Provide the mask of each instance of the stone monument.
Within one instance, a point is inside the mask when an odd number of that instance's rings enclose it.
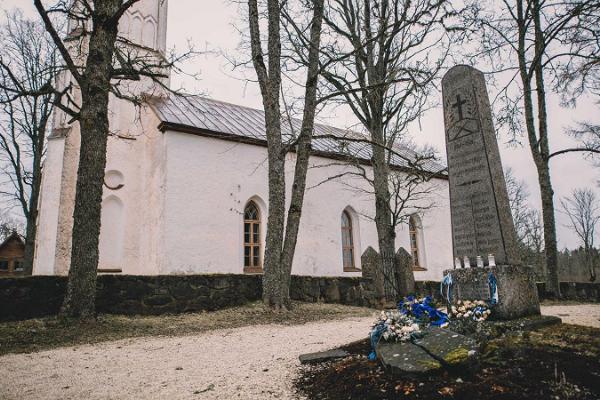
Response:
[[[494,307],[494,315],[502,320],[528,315],[539,314],[539,302],[532,268],[521,265],[518,253],[516,235],[510,210],[498,145],[492,120],[491,110],[483,73],[469,66],[459,65],[450,69],[442,80],[443,102],[449,182],[454,263],[455,269],[443,272],[451,275],[453,283],[451,289],[453,300],[462,299],[490,300],[497,295],[498,300]]]

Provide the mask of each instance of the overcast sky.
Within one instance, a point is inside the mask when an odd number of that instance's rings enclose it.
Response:
[[[242,72],[232,70],[231,66],[220,53],[236,54],[240,38],[237,28],[242,29],[244,23],[238,12],[238,5],[229,0],[170,0],[168,7],[167,47],[174,47],[184,50],[189,39],[200,49],[219,50],[197,58],[192,65],[187,67],[188,71],[201,74],[199,82],[185,77],[173,77],[172,85],[176,87],[182,86],[189,92],[201,92],[217,99],[261,109],[261,100],[257,85],[243,80]],[[569,194],[574,188],[587,187],[597,188],[596,181],[599,177],[600,170],[578,153],[555,158],[551,165],[552,180],[555,190],[555,204],[559,203],[560,198]],[[550,145],[553,151],[570,145],[572,140],[562,133],[563,129],[581,120],[591,120],[600,121],[600,107],[590,99],[581,100],[575,109],[566,109],[559,107],[557,98],[553,97],[550,101],[548,113],[551,133]],[[531,193],[530,200],[534,206],[539,207],[539,193],[535,168],[528,148],[516,148],[507,146],[508,137],[500,137],[500,145],[504,167],[511,167],[518,178],[525,180]],[[419,125],[415,124],[409,129],[416,143],[433,145],[441,154],[445,154],[443,117],[441,107],[429,111]],[[557,222],[559,248],[578,246],[577,238],[566,227],[567,219],[558,211]],[[4,10],[19,6],[29,15],[36,17],[31,0],[0,0],[0,5]],[[344,128],[355,122],[349,115],[341,110],[335,115],[329,115],[324,122]],[[490,98],[495,96],[494,89],[489,86]]]

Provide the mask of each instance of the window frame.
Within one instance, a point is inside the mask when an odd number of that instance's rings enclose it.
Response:
[[[344,272],[353,272],[362,271],[356,267],[356,260],[355,256],[356,250],[354,238],[354,227],[353,220],[351,214],[347,210],[343,210],[341,218],[341,233],[342,255],[342,263]],[[350,257],[351,265],[346,265],[346,253],[350,251]],[[346,236],[349,240],[350,245],[346,245]],[[344,217],[348,222],[345,227],[344,221]]]
[[[251,200],[246,205],[244,208],[243,219],[243,230],[242,235],[243,247],[242,259],[244,273],[262,273],[263,271],[262,262],[262,243],[261,236],[262,232],[261,221],[261,215],[260,208],[255,201]],[[256,214],[255,219],[250,219],[246,218],[249,207],[254,207]],[[249,248],[250,253],[249,258],[249,265],[246,264],[246,249]],[[246,242],[246,227],[248,224],[248,233],[250,241]],[[255,263],[255,259],[259,259],[257,263]],[[255,227],[257,231],[255,234]]]
[[[414,214],[409,216],[409,236],[410,252],[412,259],[412,267],[413,271],[427,271],[427,268],[423,267],[422,262],[421,242],[420,238],[421,234],[420,227]]]

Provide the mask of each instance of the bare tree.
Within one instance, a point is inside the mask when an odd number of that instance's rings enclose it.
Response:
[[[562,95],[563,102],[573,105],[580,95],[588,93],[596,97],[600,97],[600,42],[599,38],[600,14],[595,6],[588,8],[582,8],[572,23],[565,26],[558,38],[562,47],[567,48],[568,53],[575,56],[564,58],[557,66],[559,79],[555,81],[556,88]]]
[[[4,241],[16,231],[22,238],[25,233],[25,227],[22,220],[16,218],[7,210],[2,210],[0,213],[0,241]]]
[[[302,123],[299,134],[289,144],[282,135],[281,125],[282,117],[280,102],[280,93],[282,86],[282,60],[281,43],[282,29],[281,25],[282,9],[290,5],[276,0],[266,0],[266,13],[260,12],[257,0],[248,0],[249,21],[252,62],[257,75],[263,101],[268,152],[268,171],[269,201],[263,282],[263,299],[266,304],[276,309],[289,308],[290,304],[289,289],[291,278],[291,271],[302,210],[315,116],[319,71],[319,55],[323,14],[323,0],[300,2],[307,9],[312,9],[312,17],[308,25],[309,34],[305,50],[308,61],[306,77]],[[285,208],[285,160],[287,153],[294,149],[296,153],[296,161],[290,205],[286,217]],[[263,51],[263,40],[260,30],[261,16],[266,16],[267,28],[267,52]]]
[[[590,280],[595,282],[596,276],[594,266],[592,260],[592,252],[594,245],[595,234],[597,225],[600,220],[600,205],[595,192],[588,188],[583,189],[575,189],[570,198],[565,198],[561,200],[562,211],[568,216],[570,222],[569,226],[577,235],[583,246],[585,254],[586,262],[590,275]]]
[[[547,91],[553,87],[547,80],[556,83],[559,78],[557,67],[558,63],[579,57],[560,44],[566,33],[578,30],[578,17],[583,14],[592,15],[600,10],[600,3],[596,0],[556,1],[534,0],[504,0],[497,2],[475,0],[468,3],[475,12],[464,21],[481,39],[481,48],[470,55],[473,62],[483,56],[489,60],[493,72],[508,75],[507,84],[502,87],[498,97],[501,103],[498,119],[499,126],[507,127],[517,141],[521,132],[525,132],[537,171],[541,195],[547,277],[547,290],[555,296],[560,296],[557,259],[556,225],[554,210],[554,196],[549,167],[550,160],[559,155],[578,152],[598,153],[598,149],[587,147],[583,144],[555,151],[550,151],[551,130],[548,125],[547,112]]]
[[[67,116],[70,124],[78,123],[81,137],[77,175],[72,238],[71,261],[67,291],[61,311],[62,316],[83,319],[94,318],[102,192],[105,171],[107,142],[109,134],[108,103],[110,94],[138,105],[143,103],[147,98],[167,90],[169,71],[175,64],[195,54],[191,51],[180,56],[167,58],[152,49],[131,41],[126,37],[119,35],[118,25],[121,17],[140,0],[60,0],[50,7],[44,6],[41,0],[34,0],[34,5],[46,30],[57,48],[60,55],[62,85],[46,85],[38,90],[36,94],[51,94],[54,106]],[[144,86],[151,92],[130,91],[128,81],[149,82],[153,85]],[[18,79],[13,79],[17,88],[12,92],[15,99],[32,94],[17,87]],[[58,24],[67,22],[67,36],[62,38]],[[2,67],[9,72],[11,67],[3,62]]]
[[[521,243],[524,233],[524,229],[527,222],[527,218],[528,206],[527,202],[529,195],[526,183],[522,180],[518,180],[513,171],[512,168],[507,168],[504,175],[506,183],[508,198],[512,216],[514,222],[515,230],[517,234],[517,238]]]
[[[329,0],[325,18],[328,40],[322,51],[321,67],[326,86],[323,100],[336,101],[349,107],[365,129],[367,138],[371,148],[372,182],[375,198],[375,220],[385,276],[394,276],[395,232],[393,205],[395,201],[392,195],[394,180],[389,177],[393,158],[401,158],[411,170],[419,170],[420,166],[413,158],[392,150],[404,138],[408,125],[419,118],[430,105],[429,96],[446,59],[452,41],[447,23],[456,13],[449,2],[441,0],[402,1],[398,0]],[[395,297],[394,293],[386,293],[386,297]]]
[[[1,193],[10,202],[16,202],[21,210],[26,222],[24,265],[24,275],[30,275],[32,271],[37,229],[38,202],[41,184],[42,159],[45,151],[45,142],[53,106],[51,93],[43,91],[44,87],[52,86],[57,70],[57,52],[56,47],[43,28],[37,22],[25,18],[19,10],[7,15],[7,21],[2,30],[2,38],[0,44],[0,101],[3,111],[0,122],[2,128],[0,132],[0,153],[3,175],[7,178],[6,187]],[[14,96],[15,92],[28,93],[24,96]]]
[[[512,169],[508,168],[505,173],[505,177],[509,203],[512,215],[518,242],[520,257],[525,263],[536,266],[538,270],[543,271],[544,243],[543,240],[543,227],[541,221],[541,216],[540,211],[530,206],[528,199],[530,195],[525,181],[516,178]]]

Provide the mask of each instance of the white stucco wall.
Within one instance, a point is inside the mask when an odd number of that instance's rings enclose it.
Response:
[[[166,147],[165,194],[163,236],[164,252],[159,273],[203,273],[218,272],[241,273],[243,269],[242,213],[245,205],[251,198],[258,201],[263,222],[263,234],[261,238],[264,244],[267,196],[266,148],[167,130],[165,134]],[[356,266],[360,268],[360,255],[369,246],[378,249],[375,223],[369,217],[373,216],[374,201],[371,196],[356,189],[368,189],[367,183],[361,179],[346,177],[318,185],[329,177],[339,174],[349,167],[331,164],[332,160],[313,156],[310,164],[322,166],[310,169],[296,253],[293,268],[293,274],[328,276],[353,276],[361,273],[343,271],[340,220],[342,211],[348,207],[352,210],[356,261]],[[450,219],[447,203],[447,180],[436,180],[435,207],[422,215],[423,241],[422,258],[427,271],[415,273],[418,280],[440,279],[442,270],[451,266]],[[397,234],[397,247],[402,246],[410,251],[408,226],[399,226]],[[289,154],[286,169],[286,181],[289,192],[294,164],[294,154]]]
[[[43,166],[43,171],[39,203],[38,226],[33,273],[37,275],[53,275],[55,272],[54,265],[56,246],[56,239],[58,224],[58,217],[60,201],[61,176],[64,148],[64,137],[55,137],[48,140],[45,160]]]

